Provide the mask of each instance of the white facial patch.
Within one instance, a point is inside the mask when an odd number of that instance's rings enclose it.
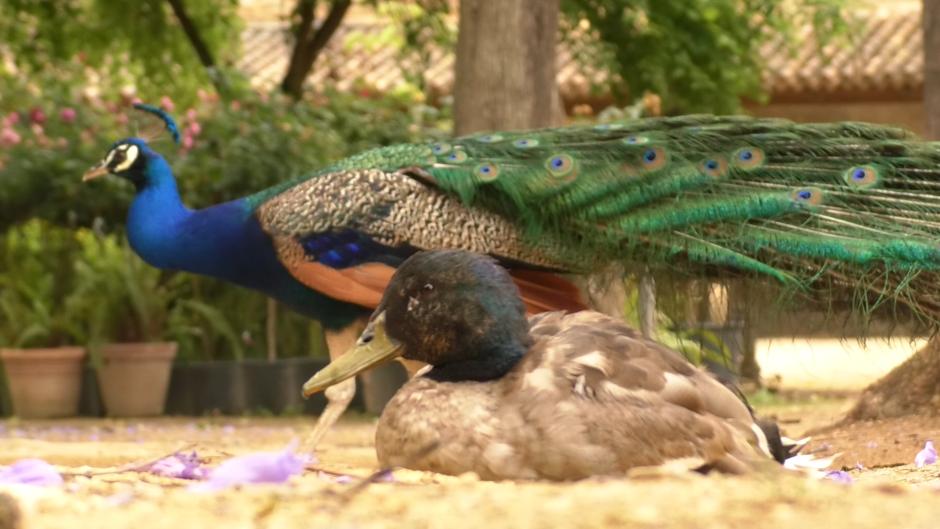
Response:
[[[109,154],[109,159],[117,150],[122,150],[124,153],[124,159],[113,168],[113,172],[117,173],[127,170],[135,161],[139,153],[139,148],[135,145],[129,145],[125,144],[120,146],[116,150]]]

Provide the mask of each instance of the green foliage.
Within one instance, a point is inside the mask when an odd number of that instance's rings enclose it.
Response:
[[[74,261],[76,288],[74,294],[74,303],[85,305],[89,341],[93,343],[107,342],[135,342],[158,341],[164,337],[169,308],[175,294],[167,285],[162,273],[144,262],[132,252],[126,242],[119,242],[118,238],[98,235],[88,230],[76,231],[79,249]]]
[[[50,63],[59,64],[80,56],[83,63],[96,70],[118,72],[130,82],[135,79],[147,79],[141,85],[143,98],[153,99],[167,93],[188,94],[188,102],[193,102],[196,88],[208,85],[209,78],[179,26],[168,2],[161,0],[137,0],[130,2],[119,0],[7,0],[0,3],[0,49],[14,59],[20,74],[31,75],[49,68]],[[238,0],[185,1],[188,13],[220,65],[229,64],[237,58],[240,26],[237,10]]]
[[[32,221],[14,229],[8,230],[0,241],[0,319],[0,347],[51,347],[83,343],[86,336],[81,322],[83,316],[82,307],[70,302],[74,292],[74,279],[71,270],[72,259],[78,246],[72,231],[52,227],[38,221]]]
[[[40,218],[57,225],[75,228],[95,227],[96,234],[82,231],[83,250],[74,236],[59,269],[75,267],[84,274],[82,296],[73,296],[88,312],[77,330],[82,340],[97,342],[136,339],[171,339],[180,343],[180,360],[263,357],[266,349],[265,323],[266,300],[262,295],[207,278],[187,274],[159,273],[132,256],[123,242],[123,224],[134,190],[123,179],[105,178],[83,185],[80,174],[102,157],[114,141],[137,133],[158,138],[150,144],[167,157],[177,175],[185,202],[194,207],[202,207],[247,195],[324,165],[347,154],[379,145],[404,142],[435,134],[442,115],[420,103],[420,94],[407,90],[388,96],[323,92],[307,102],[294,103],[283,97],[246,92],[228,102],[205,90],[199,94],[199,105],[174,112],[182,130],[184,144],[175,147],[150,117],[129,108],[135,94],[73,62],[62,64],[57,71],[20,78],[0,75],[0,90],[11,95],[0,102],[0,229],[10,229],[29,218]],[[325,354],[320,326],[282,309],[278,313],[278,351],[281,356]],[[149,292],[156,305],[133,312],[134,286]]]
[[[15,96],[0,103],[0,229],[33,216],[70,226],[89,226],[98,218],[111,227],[122,225],[133,191],[127,183],[116,179],[103,179],[90,186],[81,182],[81,173],[100,159],[115,140],[140,133],[158,138],[151,146],[166,157],[177,175],[184,200],[192,206],[201,207],[246,195],[322,166],[347,154],[379,145],[411,141],[438,127],[439,112],[414,102],[420,96],[412,91],[386,96],[323,92],[312,102],[294,103],[279,95],[268,96],[249,92],[227,102],[210,92],[200,91],[200,104],[176,112],[183,136],[182,147],[174,146],[152,118],[130,108],[134,95],[118,89],[103,93],[106,82],[87,90],[77,90],[95,78],[79,65],[70,62],[55,72],[33,76],[30,80],[0,76],[0,89]],[[165,107],[175,106],[171,98],[162,98]]]
[[[561,35],[582,63],[594,69],[606,70],[610,73],[608,85],[623,97],[630,93],[634,98],[648,90],[662,96],[665,113],[687,113],[698,112],[733,113],[739,109],[741,96],[762,99],[761,75],[764,65],[758,52],[761,45],[778,35],[796,39],[796,30],[805,22],[813,23],[819,35],[832,36],[846,29],[840,14],[844,0],[700,0],[678,2],[643,0],[562,0]]]

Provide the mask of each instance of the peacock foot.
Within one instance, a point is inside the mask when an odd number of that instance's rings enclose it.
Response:
[[[304,452],[313,452],[327,433],[347,409],[355,394],[356,390],[355,376],[326,389],[324,393],[328,402],[323,412],[319,417],[312,433],[304,442]]]

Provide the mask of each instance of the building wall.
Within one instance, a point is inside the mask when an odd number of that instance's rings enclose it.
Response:
[[[836,103],[832,102],[816,103],[771,103],[766,105],[746,104],[747,113],[762,117],[780,117],[799,122],[843,121],[862,121],[895,125],[908,129],[920,135],[925,134],[925,113],[923,101],[879,101],[875,102],[854,102]]]

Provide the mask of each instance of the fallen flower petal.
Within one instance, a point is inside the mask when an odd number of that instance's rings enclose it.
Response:
[[[924,448],[915,456],[915,467],[920,468],[927,465],[931,465],[937,463],[937,452],[932,441],[926,441]]]
[[[17,484],[39,486],[57,486],[63,484],[63,479],[57,470],[50,464],[40,459],[24,459],[14,463],[10,466],[0,469],[0,484]]]
[[[828,472],[824,475],[824,479],[835,481],[839,483],[845,484],[849,484],[853,483],[853,479],[850,474],[841,470],[836,471],[832,471]]]
[[[393,483],[397,482],[391,469],[386,469],[379,473],[374,477],[373,481],[377,483]]]
[[[194,451],[189,454],[181,453],[177,453],[162,459],[152,464],[146,470],[155,475],[182,479],[197,480],[201,480],[206,478],[209,471],[201,466],[201,462],[196,452]]]
[[[302,473],[307,463],[307,457],[294,453],[294,444],[279,452],[264,452],[235,457],[225,461],[211,472],[207,481],[193,486],[193,490],[219,490],[229,487],[244,484],[275,483],[284,483],[294,476]]]

